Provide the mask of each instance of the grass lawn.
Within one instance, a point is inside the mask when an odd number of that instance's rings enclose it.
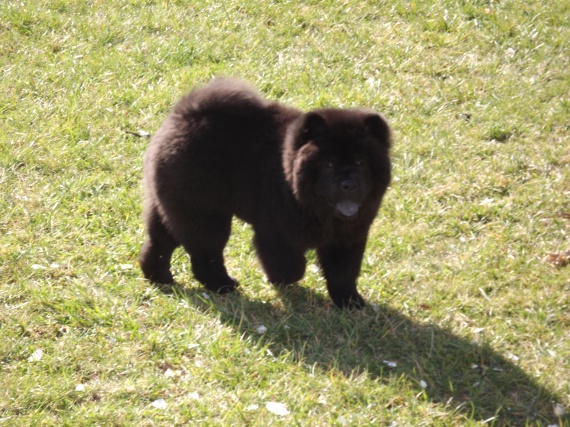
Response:
[[[293,426],[569,426],[570,396],[570,269],[564,253],[570,249],[570,3],[563,0],[537,2],[518,0],[361,1],[47,0],[3,0],[0,7],[0,425],[10,426]],[[143,237],[141,215],[141,160],[149,140],[176,100],[193,86],[220,75],[238,76],[250,82],[267,97],[305,109],[323,106],[364,106],[384,113],[394,129],[394,180],[372,229],[358,288],[370,304],[361,312],[342,312],[331,305],[311,253],[307,275],[300,285],[280,294],[265,281],[252,248],[250,229],[236,220],[227,253],[228,270],[242,283],[241,293],[225,297],[210,295],[192,278],[187,257],[181,250],[175,253],[174,270],[179,285],[173,296],[162,293],[143,280],[136,261]]]

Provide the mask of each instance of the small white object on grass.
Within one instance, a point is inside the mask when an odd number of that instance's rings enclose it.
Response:
[[[28,359],[29,362],[36,362],[41,360],[43,356],[43,350],[41,349],[36,349]]]
[[[263,334],[267,331],[267,327],[263,325],[261,325],[256,328],[256,332],[259,334]]]
[[[420,384],[423,389],[426,389],[428,385],[424,380],[422,380],[421,379]]]
[[[565,415],[566,413],[564,406],[558,403],[557,402],[554,406],[554,413],[557,417],[561,417]]]
[[[77,384],[76,388],[75,386],[75,391],[76,391],[80,392],[85,390],[85,385],[83,384]]]
[[[158,409],[166,409],[167,405],[166,401],[163,399],[157,399],[151,403],[152,406]]]
[[[290,414],[290,412],[283,403],[275,402],[267,402],[265,406],[268,411],[276,415],[281,416],[285,416]]]
[[[393,368],[397,367],[397,363],[395,362],[384,360],[383,359],[383,363],[388,366],[388,367]]]
[[[521,359],[517,356],[511,353],[510,353],[506,355],[510,360],[517,361]]]

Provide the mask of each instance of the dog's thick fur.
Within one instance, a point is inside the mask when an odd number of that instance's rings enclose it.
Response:
[[[368,110],[321,109],[306,113],[264,99],[246,84],[236,80],[220,79],[195,90],[180,100],[153,138],[145,157],[144,168],[146,238],[140,256],[140,264],[146,278],[156,283],[173,283],[169,260],[175,248],[182,245],[190,256],[194,277],[212,291],[227,292],[238,287],[237,281],[229,276],[224,265],[223,251],[230,235],[232,216],[237,216],[253,226],[257,254],[270,282],[279,285],[291,284],[303,278],[306,263],[304,253],[314,247],[332,299],[338,307],[362,307],[365,302],[357,291],[356,284],[369,230],[390,180],[390,130],[383,117]]]

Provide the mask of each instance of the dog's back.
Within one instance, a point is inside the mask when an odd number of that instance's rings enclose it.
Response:
[[[184,115],[189,113],[208,114],[227,114],[237,116],[245,116],[257,113],[266,110],[270,103],[261,97],[258,92],[246,83],[237,79],[224,78],[222,79],[217,79],[205,86],[195,89],[188,95],[180,100],[174,108],[174,113]]]

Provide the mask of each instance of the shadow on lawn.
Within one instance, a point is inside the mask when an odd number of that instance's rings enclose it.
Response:
[[[380,380],[404,374],[408,381],[426,394],[428,399],[443,405],[449,412],[459,412],[478,421],[488,420],[490,425],[504,426],[545,425],[567,423],[554,417],[553,404],[558,400],[555,396],[536,382],[520,368],[487,345],[470,342],[436,325],[419,323],[387,306],[381,306],[375,311],[369,306],[361,312],[341,311],[332,306],[329,300],[305,288],[295,286],[281,292],[283,305],[251,300],[237,292],[228,297],[213,296],[211,300],[202,298],[203,289],[190,289],[175,285],[173,294],[185,299],[203,311],[218,312],[222,321],[256,341],[261,338],[255,329],[262,324],[267,328],[261,339],[276,356],[283,352],[291,353],[296,359],[324,370],[335,369],[347,374],[364,373],[370,378]],[[386,362],[396,362],[397,366],[392,368]]]

